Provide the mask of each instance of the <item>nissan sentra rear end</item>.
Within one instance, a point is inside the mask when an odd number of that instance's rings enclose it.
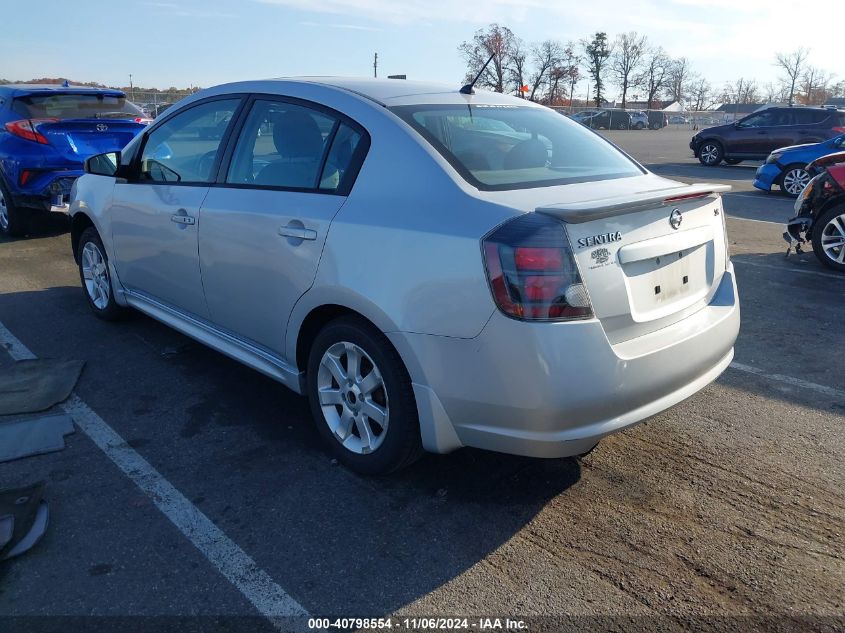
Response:
[[[514,211],[513,217],[493,228],[479,242],[480,257],[496,310],[476,338],[462,340],[406,334],[396,343],[418,360],[441,414],[441,431],[428,447],[440,451],[464,445],[530,456],[553,457],[579,454],[591,449],[602,437],[643,420],[691,396],[717,378],[730,363],[741,320],[735,278],[729,258],[721,193],[729,187],[709,184],[687,185],[655,176],[599,136],[542,108],[476,104],[457,107],[441,105],[405,106],[394,110],[426,139],[470,186],[469,195]]]

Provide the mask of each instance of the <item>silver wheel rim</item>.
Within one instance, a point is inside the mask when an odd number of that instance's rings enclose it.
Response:
[[[822,230],[821,239],[821,245],[827,257],[839,264],[845,264],[845,213],[831,219]]]
[[[7,204],[4,196],[2,190],[0,190],[0,230],[7,231],[9,226],[9,218]]]
[[[701,156],[706,164],[711,164],[715,162],[718,156],[718,149],[715,145],[707,144],[702,148],[701,152]]]
[[[106,261],[97,245],[88,241],[83,248],[81,257],[82,275],[87,294],[89,298],[96,308],[102,310],[108,305],[110,294],[110,285]]]
[[[318,396],[324,419],[335,439],[348,450],[357,454],[368,454],[378,449],[386,437],[389,421],[389,410],[386,387],[382,375],[370,356],[360,346],[347,342],[338,342],[330,347],[323,355],[319,367],[317,379]]]
[[[810,176],[808,172],[801,168],[789,170],[783,177],[783,187],[790,195],[799,195],[809,182]]]

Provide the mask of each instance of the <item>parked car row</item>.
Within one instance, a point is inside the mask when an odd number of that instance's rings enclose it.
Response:
[[[572,119],[591,129],[611,129],[622,130],[633,129],[638,130],[647,129],[659,129],[666,126],[668,122],[668,118],[666,114],[660,111],[649,111],[627,110],[611,108],[586,110],[570,115]]]

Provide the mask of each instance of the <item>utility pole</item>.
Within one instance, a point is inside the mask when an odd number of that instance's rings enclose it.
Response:
[[[374,55],[374,61],[373,65],[374,71],[374,78],[377,78],[378,55],[377,51]]]
[[[133,81],[133,77],[131,73],[129,74],[130,84],[130,88],[131,98],[134,103],[135,100],[134,88]]]

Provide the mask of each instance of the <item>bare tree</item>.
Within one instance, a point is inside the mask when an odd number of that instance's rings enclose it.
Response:
[[[828,88],[833,79],[833,75],[821,69],[812,66],[808,66],[802,75],[800,86],[803,100],[806,105],[816,105],[824,103],[828,97]]]
[[[786,101],[786,89],[781,85],[777,85],[772,82],[768,82],[763,88],[764,101],[767,103],[778,103]]]
[[[674,101],[683,102],[689,76],[691,72],[689,61],[685,57],[681,57],[672,61],[669,68],[667,85],[669,97]]]
[[[606,32],[596,32],[590,40],[585,39],[580,42],[585,55],[585,63],[594,84],[594,100],[597,107],[601,106],[604,96],[604,79],[603,75],[611,50],[608,46]]]
[[[669,80],[669,71],[672,61],[660,45],[649,49],[643,62],[643,70],[637,83],[646,89],[646,100],[648,108],[653,108],[658,96],[666,86]]]
[[[471,81],[481,69],[490,56],[494,55],[492,61],[486,68],[478,80],[477,85],[491,89],[497,92],[504,92],[507,84],[507,69],[512,63],[511,56],[513,49],[515,37],[512,31],[506,27],[491,23],[486,29],[479,29],[475,34],[472,40],[464,42],[457,48],[464,58],[467,65],[467,81]]]
[[[647,90],[647,108],[653,108],[659,94],[667,84],[669,77],[669,73],[671,60],[660,46],[649,49],[643,63],[643,70],[637,84],[641,85]]]
[[[801,75],[802,70],[809,54],[809,50],[805,48],[801,47],[790,53],[777,53],[775,65],[779,66],[786,74],[784,84],[789,86],[788,99],[790,105],[794,104],[795,87]]]
[[[563,48],[560,43],[554,40],[547,40],[532,46],[531,53],[534,69],[530,79],[530,87],[531,89],[529,99],[534,101],[536,97],[538,89],[545,83],[549,83],[551,71],[561,64],[563,53]]]
[[[633,86],[637,85],[638,74],[647,50],[647,38],[632,31],[631,32],[619,34],[616,39],[610,62],[610,68],[621,90],[621,107],[625,109],[628,90]]]
[[[755,80],[750,80],[742,77],[732,84],[729,83],[725,85],[723,97],[724,101],[729,103],[740,104],[758,103],[760,99],[760,94]]]
[[[527,70],[527,53],[523,41],[514,35],[510,55],[510,64],[507,70],[507,74],[519,97],[524,98],[524,93],[521,88],[525,85]]]
[[[703,77],[698,76],[690,79],[689,88],[689,92],[691,103],[691,110],[696,111],[701,111],[707,109],[712,103],[711,97],[712,91],[712,85]]]
[[[831,86],[827,93],[830,98],[845,98],[845,80],[842,80]]]
[[[581,58],[575,53],[575,44],[569,41],[564,49],[563,58],[563,66],[564,74],[569,86],[569,105],[571,110],[573,105],[574,91],[576,85],[581,78],[579,66],[581,62]]]

